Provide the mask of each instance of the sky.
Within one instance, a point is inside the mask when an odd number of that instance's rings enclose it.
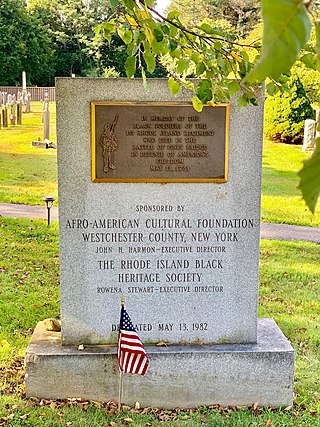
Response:
[[[170,4],[171,0],[158,0],[156,1],[156,5],[155,9],[160,13],[164,13],[163,12],[167,7]]]

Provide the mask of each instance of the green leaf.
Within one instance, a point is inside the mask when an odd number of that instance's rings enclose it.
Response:
[[[277,79],[282,73],[286,73],[291,67],[295,61],[301,49],[310,37],[311,24],[303,0],[262,0],[262,13],[264,24],[263,40],[261,56],[256,66],[247,75],[246,80],[251,83],[262,82],[266,77]]]
[[[267,83],[266,88],[266,92],[267,90],[268,95],[272,96],[278,92],[279,90],[277,86],[272,82],[268,82],[270,83]]]
[[[320,140],[317,138],[317,146],[315,151],[311,158],[305,161],[303,168],[299,171],[300,181],[299,187],[303,195],[304,200],[313,214],[315,212],[317,200],[319,196],[320,190]]]
[[[248,105],[249,102],[248,101],[247,94],[245,93],[240,96],[239,97],[237,103],[239,109],[240,109]]]
[[[202,30],[206,33],[209,34],[214,34],[215,32],[211,25],[210,25],[206,23],[202,23],[198,28]]]
[[[119,1],[120,0],[110,0],[110,5],[112,10],[116,9],[117,5],[118,7]]]
[[[201,58],[199,53],[197,52],[193,52],[191,55],[190,59],[196,64],[198,64],[200,62],[200,58]]]
[[[125,64],[125,68],[128,79],[129,78],[133,77],[135,73],[136,69],[136,57],[134,56],[129,56],[126,61]]]
[[[182,50],[179,48],[175,49],[174,51],[170,52],[171,57],[174,58],[179,58],[177,59],[181,58],[182,54]]]
[[[175,97],[177,94],[181,89],[180,85],[179,84],[174,78],[170,77],[168,81],[168,85],[171,92]]]
[[[132,32],[128,30],[123,31],[120,27],[117,31],[119,35],[125,44],[129,45],[132,41]]]
[[[115,31],[115,27],[114,24],[107,22],[106,22],[102,24],[104,31],[105,32],[110,33]]]
[[[230,93],[231,96],[235,95],[240,89],[240,84],[235,80],[233,80],[228,83],[228,89]]]
[[[185,70],[187,68],[187,64],[188,64],[186,60],[184,58],[180,58],[177,65],[177,72],[180,74],[182,74]]]
[[[197,96],[203,104],[204,104],[212,100],[212,85],[210,80],[201,80],[197,88]]]
[[[162,25],[161,28],[164,34],[169,35],[170,33],[170,28],[166,25]]]
[[[176,41],[172,39],[170,39],[169,44],[169,48],[172,53],[175,49],[176,49],[178,45],[177,41]]]
[[[154,70],[156,66],[156,63],[154,55],[150,51],[146,51],[143,55],[143,57],[147,65],[147,68],[150,73],[152,73]]]
[[[183,80],[183,83],[184,87],[185,87],[193,92],[195,92],[195,87],[193,82],[189,80]]]
[[[170,25],[170,36],[175,37],[177,35],[178,31],[177,27],[172,25]]]
[[[166,41],[164,40],[161,42],[157,42],[155,38],[154,41],[152,43],[152,50],[155,56],[161,55],[161,56],[166,54],[167,52],[168,54],[168,47]]]
[[[147,90],[148,86],[148,84],[145,72],[143,67],[142,66],[141,71],[143,82],[144,89]]]
[[[203,104],[200,99],[196,96],[195,95],[192,99],[192,103],[194,108],[197,112],[201,112],[203,108]]]
[[[148,7],[153,8],[155,4],[155,1],[153,0],[145,0],[145,3]]]
[[[314,53],[308,52],[307,54],[303,55],[300,59],[307,67],[311,69],[315,69],[317,68],[316,57]]]
[[[162,31],[158,28],[154,28],[153,31],[154,36],[157,42],[161,42],[163,40],[164,36]]]
[[[205,64],[203,62],[199,62],[199,63],[196,68],[196,74],[197,76],[201,76],[206,70]]]
[[[173,21],[177,19],[178,19],[179,15],[180,17],[180,12],[179,12],[176,10],[169,12],[168,17],[167,15],[167,19],[170,21]]]

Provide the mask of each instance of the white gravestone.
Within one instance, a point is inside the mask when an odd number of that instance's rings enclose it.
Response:
[[[302,149],[303,152],[313,150],[315,145],[316,126],[316,122],[315,120],[307,119],[306,121],[305,119],[304,132],[304,137]]]

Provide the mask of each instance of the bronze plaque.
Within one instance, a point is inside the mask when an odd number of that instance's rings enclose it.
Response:
[[[219,105],[215,107],[205,107],[201,113],[196,112],[190,104],[156,103],[91,102],[92,122],[92,181],[98,182],[227,182],[227,173],[229,110],[229,105]]]

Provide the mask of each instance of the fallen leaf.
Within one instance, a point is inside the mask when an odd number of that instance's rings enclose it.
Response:
[[[141,407],[139,402],[137,401],[134,406],[135,411],[136,410],[140,410]]]
[[[25,420],[30,414],[31,413],[26,413],[28,414],[21,415],[19,418],[23,420]]]
[[[1,340],[0,343],[0,347],[8,347],[9,345],[8,341],[4,340]]]
[[[252,406],[252,408],[255,412],[257,410],[258,406],[258,402],[255,402]]]
[[[163,341],[161,341],[157,343],[156,346],[161,347],[166,347],[167,345],[167,343]]]
[[[135,421],[131,418],[125,418],[122,420],[126,423],[132,423]]]
[[[272,420],[270,419],[268,419],[266,423],[266,427],[270,427],[272,424]]]

